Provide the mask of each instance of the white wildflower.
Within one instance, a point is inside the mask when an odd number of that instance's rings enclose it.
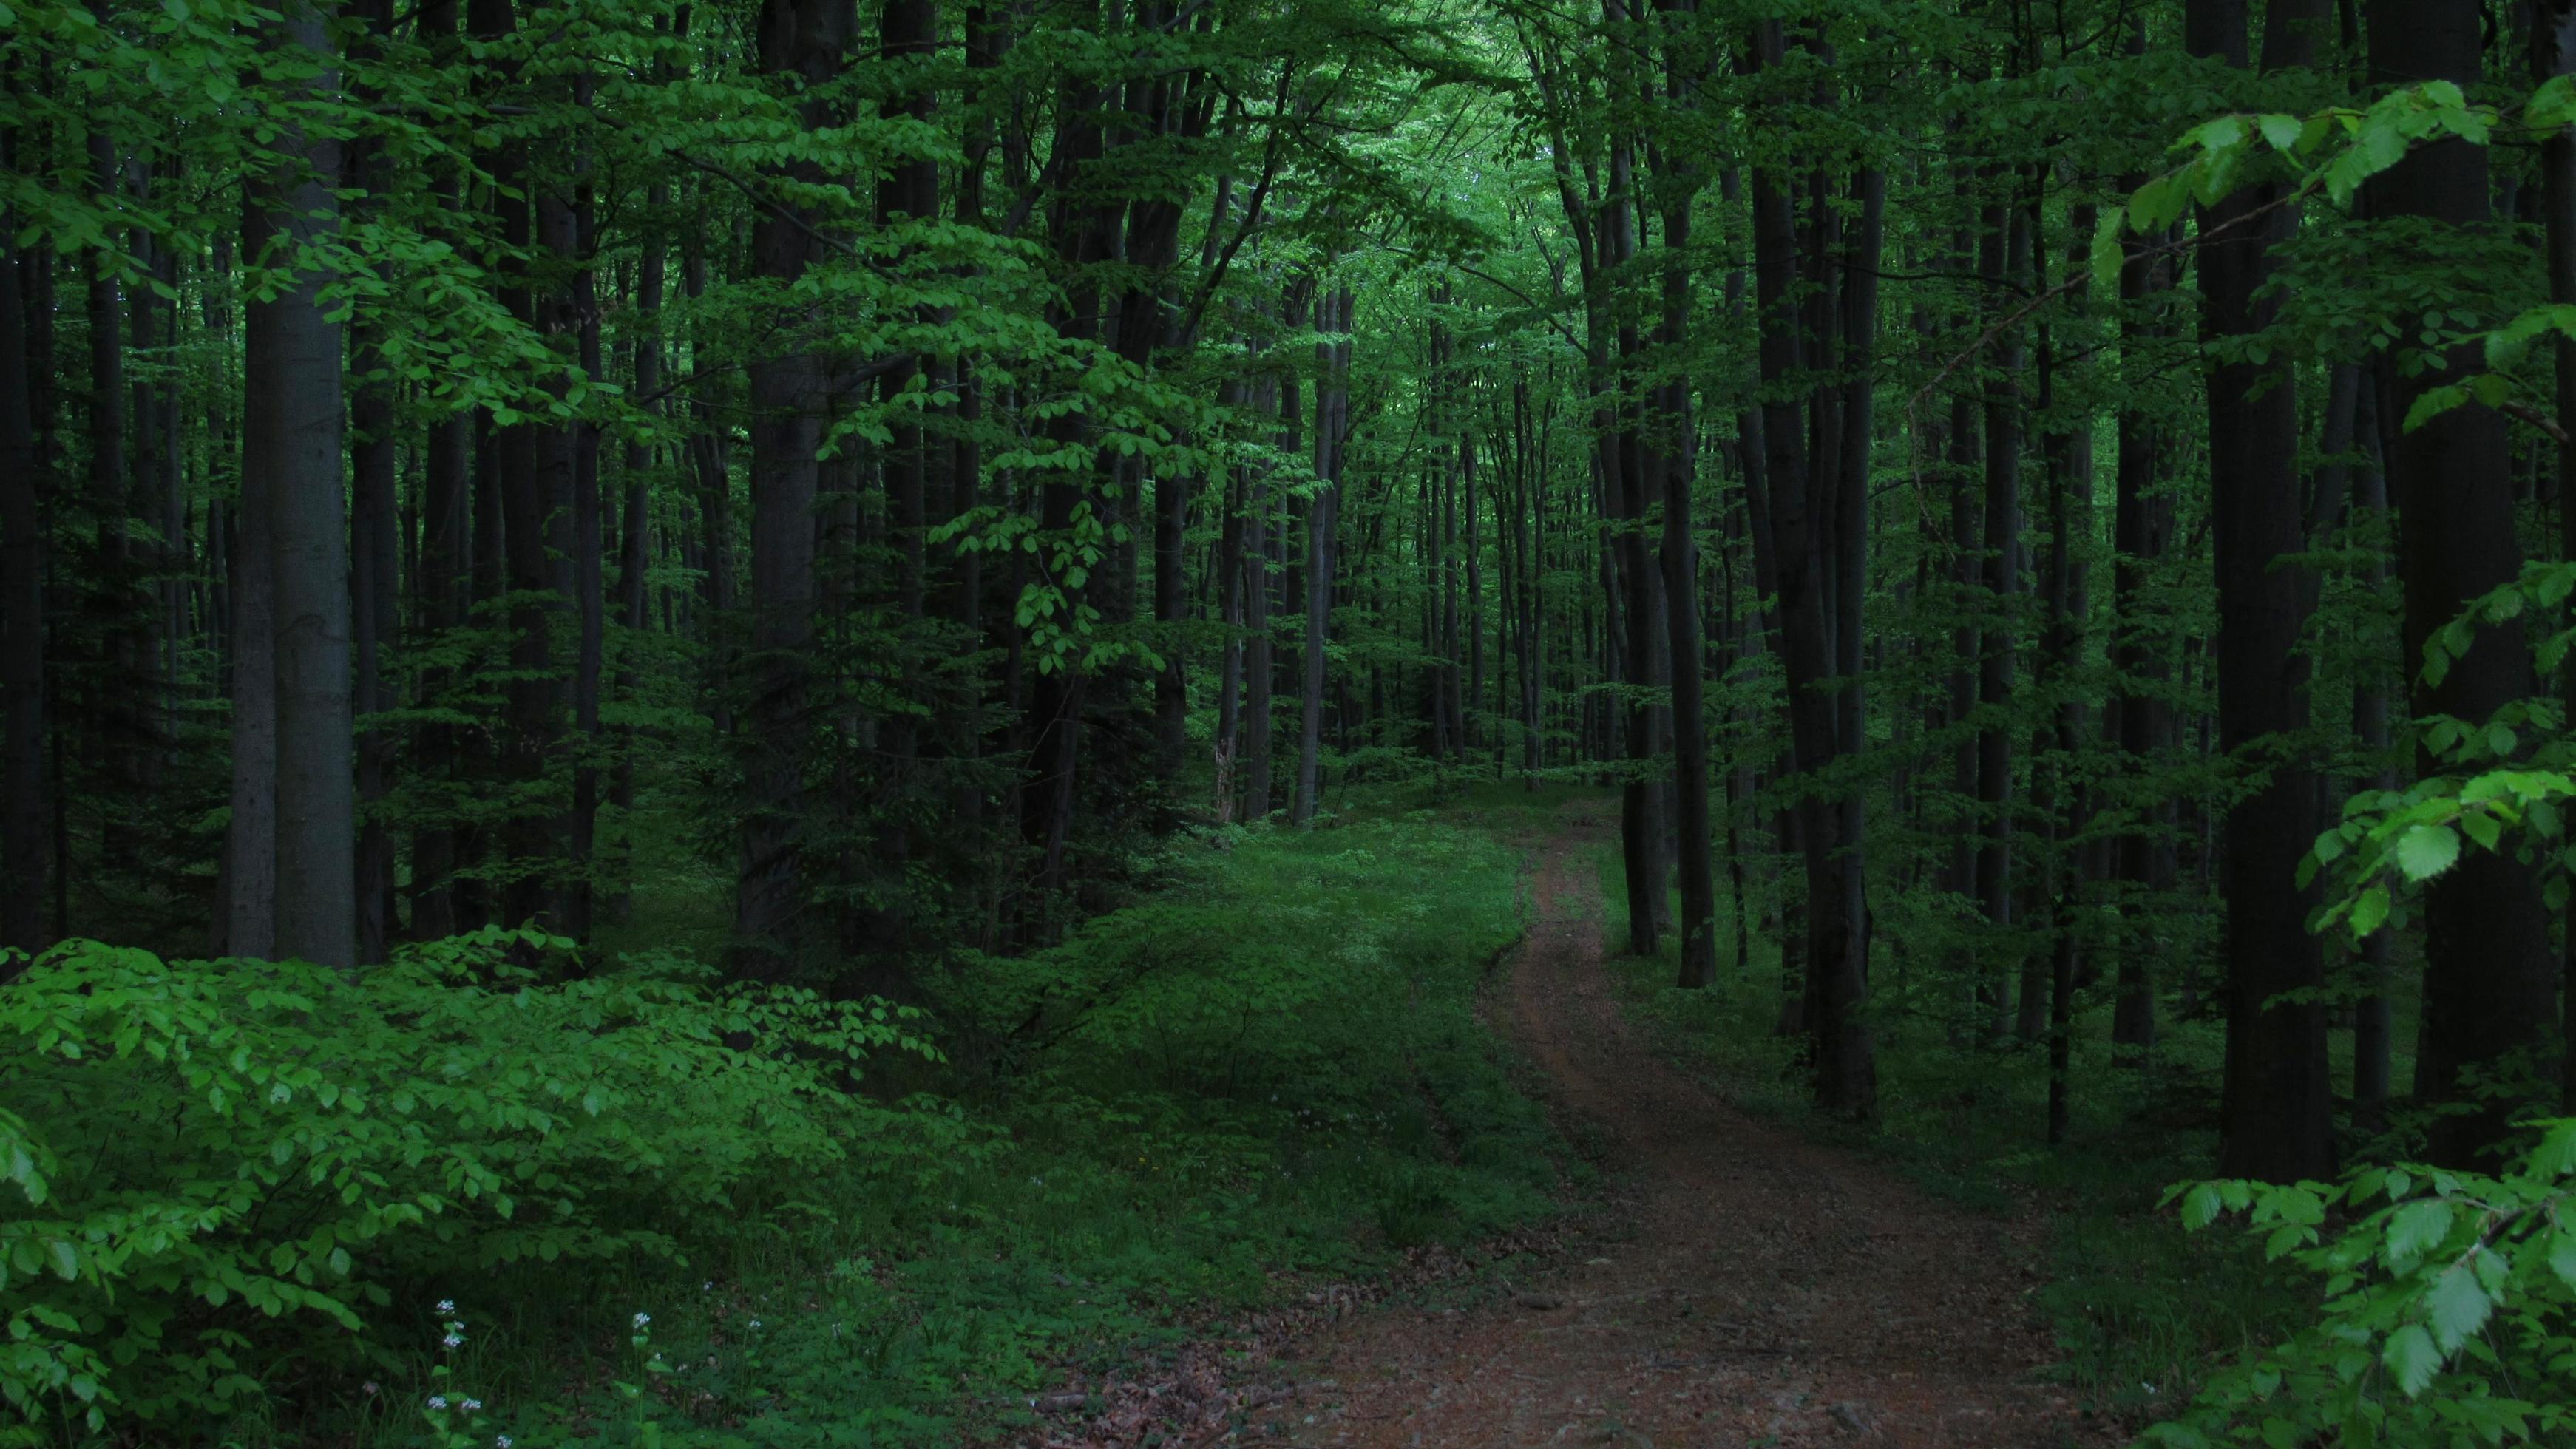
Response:
[[[435,1306],[435,1311],[442,1315],[452,1315],[455,1311],[455,1305],[453,1299],[442,1299]]]
[[[448,1401],[444,1395],[431,1395],[427,1401],[427,1408],[436,1411],[445,1411],[448,1407]]]
[[[460,1347],[465,1340],[460,1334],[450,1333],[442,1340],[445,1347],[452,1349]]]
[[[640,1330],[646,1327],[651,1321],[650,1314],[639,1312],[633,1315],[633,1327]]]
[[[510,1436],[506,1434],[500,1434],[495,1437],[495,1449],[511,1449],[513,1442]]]
[[[752,1319],[749,1324],[750,1329],[756,1331],[761,1329],[762,1325],[761,1321],[757,1319]]]
[[[483,1406],[479,1399],[469,1397],[462,1401],[462,1407],[467,1411],[479,1411]]]

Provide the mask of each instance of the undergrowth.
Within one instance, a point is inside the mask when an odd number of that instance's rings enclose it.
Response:
[[[721,1003],[665,957],[649,973],[689,1025],[664,1079],[628,1081],[620,1099],[558,1104],[616,1151],[541,1152],[546,1130],[483,1100],[483,1073],[520,1080],[491,1040],[461,1082],[443,1058],[379,1062],[378,1101],[425,1073],[472,1100],[414,1132],[422,1163],[485,1162],[504,1137],[555,1175],[549,1192],[519,1187],[520,1212],[541,1199],[580,1253],[495,1250],[526,1231],[489,1207],[426,1215],[440,1232],[376,1211],[373,1235],[278,1259],[335,1308],[264,1314],[185,1269],[74,1315],[70,1339],[103,1348],[121,1313],[161,1316],[155,1331],[202,1358],[225,1391],[172,1395],[108,1363],[83,1381],[26,1379],[18,1437],[28,1443],[479,1445],[836,1446],[961,1443],[1025,1425],[1034,1392],[1089,1381],[1212,1315],[1272,1302],[1312,1281],[1368,1275],[1421,1243],[1476,1239],[1551,1214],[1569,1157],[1475,1015],[1479,983],[1521,929],[1517,852],[1461,818],[1379,801],[1313,833],[1239,829],[1186,837],[1165,869],[1167,890],[1086,924],[1057,948],[1015,959],[959,954],[934,983],[921,1033],[950,1060],[852,1064],[865,1093],[835,1098],[829,1073],[803,1068],[787,1084],[804,1110],[775,1124],[728,1083],[724,1054],[758,1055],[722,1031]],[[22,1068],[5,1100],[36,1140],[77,1143],[137,1073],[184,1124],[222,1120],[198,1087],[105,1049],[119,1026],[100,1018],[87,1056],[49,1058],[47,1086]],[[346,1022],[391,1022],[389,989],[435,990],[419,973],[403,984],[364,975],[342,988],[369,1010],[325,1015],[273,1001],[308,1094],[347,1062]],[[14,1224],[192,1188],[141,1152],[58,1178],[52,1203],[19,1206]],[[251,1143],[214,1132],[185,1173],[221,1180],[228,1154],[275,1153],[281,1181],[310,1171],[293,1132]],[[277,1222],[252,1214],[225,1244],[246,1264],[309,1236],[309,1215]],[[505,1014],[573,988],[535,980],[488,982],[476,1009]],[[578,1064],[589,1041],[567,996],[554,1051]],[[646,1170],[658,1153],[696,1175]]]

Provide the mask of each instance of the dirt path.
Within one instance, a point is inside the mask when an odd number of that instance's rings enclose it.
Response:
[[[1610,837],[1606,820],[1578,814],[1546,846],[1536,875],[1537,917],[1494,1013],[1551,1079],[1564,1126],[1606,1141],[1613,1194],[1560,1268],[1498,1300],[1446,1313],[1392,1305],[1364,1312],[1298,1351],[1303,1385],[1284,1418],[1290,1442],[1318,1446],[1752,1445],[2051,1446],[2103,1441],[2058,1395],[2022,1381],[2049,1349],[1996,1224],[1929,1200],[1876,1164],[1751,1120],[1658,1060],[1641,1030],[1621,1018],[1607,970],[1592,846]]]

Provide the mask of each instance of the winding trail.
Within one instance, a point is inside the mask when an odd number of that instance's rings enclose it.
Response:
[[[1930,1199],[1876,1163],[1750,1119],[1658,1059],[1644,1031],[1621,1018],[1608,970],[1592,850],[1613,834],[1596,807],[1576,807],[1542,848],[1535,876],[1536,919],[1491,1012],[1550,1079],[1560,1122],[1574,1138],[1605,1142],[1611,1198],[1586,1219],[1562,1263],[1498,1299],[1444,1312],[1387,1304],[1357,1314],[1295,1350],[1303,1385],[1284,1421],[1289,1443],[1319,1446],[1738,1446],[1878,1445],[1989,1449],[2113,1443],[2106,1426],[2084,1422],[2062,1395],[2026,1381],[2051,1346],[1998,1224]]]

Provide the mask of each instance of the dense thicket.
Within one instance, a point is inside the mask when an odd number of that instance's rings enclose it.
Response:
[[[1824,1108],[1868,1120],[1889,1033],[2046,1056],[2052,1091],[2034,1136],[2065,1138],[2081,1032],[2146,1070],[2175,1017],[2223,1021],[2219,1166],[2280,1182],[2395,1150],[2476,1166],[2576,1081],[2561,827],[2576,448],[2576,19],[2536,0],[1969,0],[1932,5],[1648,0],[1139,0],[69,4],[0,7],[0,939],[15,967],[70,938],[352,969],[413,942],[533,923],[590,953],[682,934],[740,983],[936,1005],[1131,893],[1147,841],[1198,821],[1316,824],[1356,782],[1587,779],[1620,791],[1624,942],[1698,989],[1780,942],[1779,1021]]]

